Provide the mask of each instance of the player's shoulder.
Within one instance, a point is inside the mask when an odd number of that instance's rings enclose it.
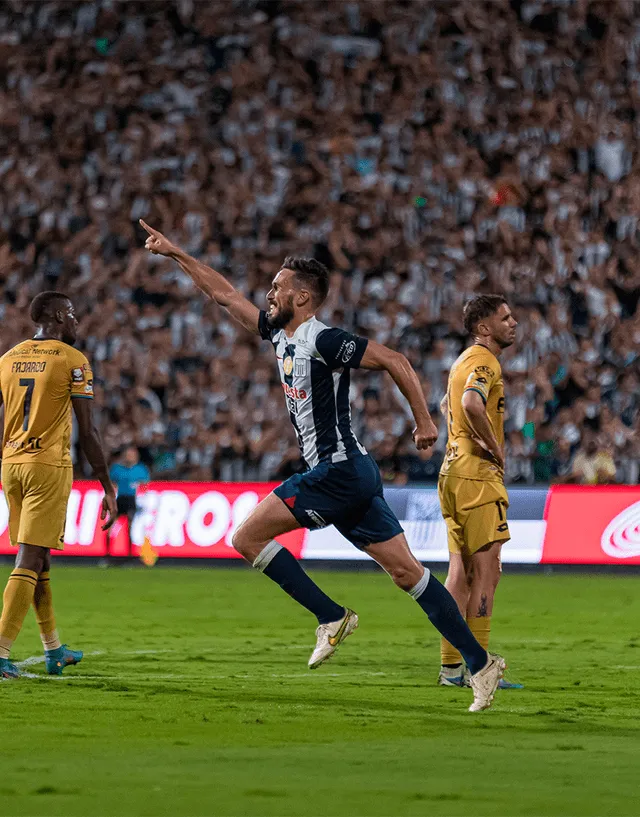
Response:
[[[9,349],[0,357],[0,361],[5,361],[13,357],[18,356],[27,352],[34,342],[31,340],[24,340]]]
[[[16,358],[33,357],[35,356],[40,357],[39,352],[41,351],[38,346],[36,341],[32,339],[28,339],[18,343],[5,352],[0,358],[0,370],[4,370],[11,367],[12,363]]]
[[[84,353],[72,346],[61,342],[62,350],[62,354],[66,362],[67,362],[73,367],[78,366],[82,368],[90,365],[88,359]]]
[[[319,354],[317,344],[319,336],[332,329],[314,316],[301,325],[296,332],[295,341],[296,346],[306,350],[312,356],[316,356]]]
[[[498,359],[490,350],[483,346],[474,344],[463,351],[454,365],[455,369],[460,369],[461,373],[478,370],[483,371],[492,376],[501,375],[501,367]]]

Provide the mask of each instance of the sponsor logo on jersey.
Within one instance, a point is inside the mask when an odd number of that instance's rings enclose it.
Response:
[[[283,359],[283,371],[286,376],[290,376],[293,370],[293,360],[290,356]]]
[[[282,384],[283,389],[287,397],[296,400],[303,400],[307,398],[307,392],[303,389],[299,389],[296,387],[292,387],[285,383]]]
[[[482,365],[475,367],[474,372],[479,373],[485,373],[491,375],[489,376],[493,376],[493,371],[490,367]]]
[[[601,538],[601,547],[604,553],[617,559],[625,559],[640,556],[640,501],[626,508],[615,517],[606,527]]]
[[[354,341],[350,341],[343,344],[341,348],[341,354],[340,358],[342,362],[346,364],[353,356],[356,350],[356,344]]]
[[[11,357],[29,355],[51,355],[58,356],[61,354],[61,350],[57,348],[52,349],[50,348],[43,348],[37,344],[32,347],[27,349],[17,347],[9,351],[7,355]]]
[[[84,381],[84,373],[82,368],[73,368],[71,374],[73,383],[79,383]]]

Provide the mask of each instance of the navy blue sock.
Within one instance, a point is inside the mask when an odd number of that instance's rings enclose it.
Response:
[[[426,613],[431,622],[446,640],[450,642],[462,655],[470,672],[474,674],[484,667],[487,661],[487,653],[474,636],[461,614],[455,601],[449,592],[426,568],[424,576],[409,593]]]
[[[285,548],[273,541],[266,546],[253,563],[254,567],[262,572],[275,582],[296,601],[316,616],[319,623],[323,624],[339,620],[345,615],[345,608],[335,602],[322,591],[304,571],[294,556]]]

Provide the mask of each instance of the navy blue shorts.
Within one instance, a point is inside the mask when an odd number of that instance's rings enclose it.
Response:
[[[274,492],[290,509],[302,528],[317,529],[332,525],[347,539],[358,548],[364,548],[368,545],[386,541],[403,532],[398,520],[384,499],[381,476],[376,463],[368,454],[338,463],[323,462],[306,473],[294,475],[276,488]]]

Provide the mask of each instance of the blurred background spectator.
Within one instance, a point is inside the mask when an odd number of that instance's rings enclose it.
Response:
[[[463,301],[474,292],[504,291],[520,321],[517,344],[505,353],[509,481],[638,481],[639,434],[640,262],[638,255],[640,199],[640,3],[629,0],[511,0],[431,2],[150,1],[32,2],[6,0],[0,7],[0,145],[0,307],[3,351],[30,333],[26,305],[43,287],[67,290],[79,307],[81,346],[94,364],[102,435],[113,453],[134,444],[156,478],[280,479],[299,468],[270,351],[203,299],[174,264],[145,254],[137,218],[143,217],[220,271],[260,304],[285,254],[312,254],[332,268],[332,294],[319,317],[404,351],[419,372],[432,410],[436,413],[449,367],[465,343],[460,318]],[[411,418],[403,398],[383,375],[359,373],[353,383],[355,421],[362,441],[380,462],[388,482],[434,480],[445,443],[444,423],[434,457],[427,461],[410,446]]]

